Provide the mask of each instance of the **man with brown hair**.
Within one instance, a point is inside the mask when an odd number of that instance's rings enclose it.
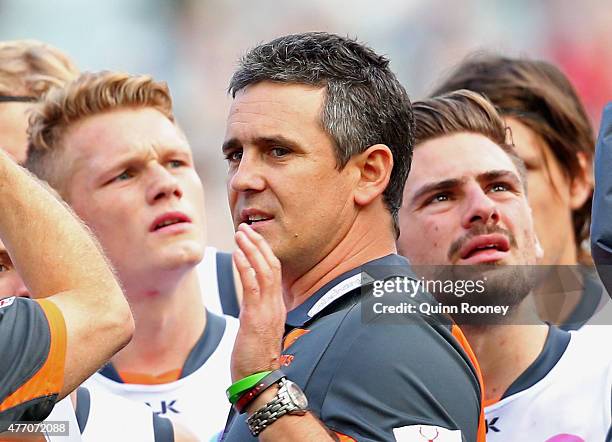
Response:
[[[174,119],[170,94],[166,85],[155,81],[150,77],[108,72],[86,74],[47,95],[30,121],[31,140],[26,166],[37,175],[51,184],[96,234],[115,268],[132,307],[137,324],[133,341],[100,372],[93,376],[90,383],[125,397],[147,403],[159,414],[174,418],[202,438],[209,439],[222,429],[226,416],[224,387],[229,381],[229,359],[237,325],[232,319],[212,314],[205,309],[195,266],[202,259],[205,239],[203,187],[195,170],[190,145]],[[206,404],[206,415],[202,414],[203,396]]]
[[[406,92],[390,68],[388,59],[355,40],[321,31],[282,36],[253,48],[243,57],[229,84],[233,102],[228,116],[223,151],[228,162],[228,195],[239,249],[233,254],[244,288],[239,331],[232,356],[233,384],[228,394],[237,411],[226,428],[225,441],[383,441],[435,439],[441,441],[485,441],[478,368],[460,330],[443,315],[386,315],[369,302],[378,299],[372,288],[390,283],[388,297],[415,306],[416,300],[393,285],[396,279],[413,280],[409,263],[395,253],[395,239],[399,233],[398,216],[405,180],[410,168],[414,129],[411,105]],[[433,303],[433,299],[422,291],[413,295]]]
[[[527,440],[532,441],[571,440],[603,440],[611,424],[612,359],[607,351],[596,352],[593,348],[607,348],[606,337],[586,335],[584,331],[570,333],[542,322],[539,318],[531,294],[542,276],[535,273],[537,260],[542,257],[526,195],[526,182],[524,165],[508,142],[505,124],[493,105],[482,96],[470,91],[462,90],[414,103],[416,138],[412,170],[407,180],[400,217],[401,235],[398,240],[398,249],[415,267],[417,274],[455,284],[483,288],[471,290],[460,298],[439,290],[434,294],[461,327],[478,359],[484,378],[488,442]],[[580,373],[580,382],[567,382],[574,379]]]
[[[594,148],[594,136],[591,125],[579,97],[565,75],[553,65],[543,61],[480,54],[469,58],[459,65],[431,95],[437,95],[460,89],[468,89],[486,95],[500,111],[512,133],[512,138],[518,154],[526,164],[530,205],[533,211],[536,231],[544,249],[544,257],[540,264],[557,266],[559,278],[551,278],[548,283],[540,288],[536,300],[541,316],[567,330],[581,328],[608,300],[591,266],[592,260],[583,243],[589,238],[589,229],[592,191],[591,166]]]

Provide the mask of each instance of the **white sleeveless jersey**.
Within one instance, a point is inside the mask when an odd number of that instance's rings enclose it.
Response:
[[[82,441],[80,432],[73,406],[70,396],[66,396],[65,398],[58,402],[56,404],[49,416],[43,422],[43,428],[49,428],[51,431],[46,432],[45,439],[48,442],[78,442]],[[52,428],[56,426],[66,426],[65,435],[54,435],[56,431]]]
[[[224,317],[226,326],[224,333],[215,350],[201,366],[191,373],[176,381],[164,384],[153,385],[125,384],[108,378],[99,373],[95,374],[86,382],[85,386],[101,387],[106,389],[110,392],[149,405],[155,413],[181,423],[203,441],[216,440],[216,435],[223,430],[230,407],[225,391],[231,384],[230,359],[239,323],[235,318]],[[112,409],[113,405],[111,402],[108,406]]]
[[[612,419],[612,353],[609,326],[585,326],[581,330],[571,333],[571,339],[564,353],[547,375],[531,387],[503,399],[499,402],[485,408],[487,424],[487,442],[603,442],[610,428]]]
[[[82,442],[105,442],[114,440],[123,441],[156,442],[153,421],[153,411],[146,405],[123,398],[95,386],[88,387],[89,395],[89,407],[82,434]],[[174,442],[170,438],[166,438],[163,442]],[[84,405],[79,402],[77,402],[77,408]]]

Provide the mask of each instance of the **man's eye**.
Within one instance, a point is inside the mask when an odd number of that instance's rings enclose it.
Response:
[[[427,204],[445,202],[450,200],[450,198],[449,194],[445,192],[446,193],[439,193],[434,195],[430,198],[427,200]]]
[[[225,159],[229,162],[233,162],[240,161],[242,157],[242,151],[240,151],[236,150],[236,151],[229,152],[226,154],[225,155]]]
[[[10,267],[4,264],[0,264],[0,273],[2,273],[10,271],[11,269]]]
[[[124,181],[129,179],[133,176],[132,173],[126,170],[126,171],[123,172],[115,177],[112,181]]]
[[[180,160],[171,160],[168,162],[168,166],[171,168],[179,168],[185,165],[185,162],[184,162]]]
[[[491,186],[490,190],[494,192],[503,192],[508,191],[510,190],[510,186],[504,183],[496,183]]]
[[[278,158],[285,156],[290,153],[288,149],[280,147],[275,147],[270,150],[271,155]]]

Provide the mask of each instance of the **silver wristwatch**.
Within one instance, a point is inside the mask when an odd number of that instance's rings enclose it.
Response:
[[[275,397],[263,407],[258,410],[247,419],[247,423],[253,436],[257,437],[263,430],[285,414],[300,415],[304,415],[308,409],[308,402],[306,396],[298,385],[283,377],[277,384],[280,387]]]

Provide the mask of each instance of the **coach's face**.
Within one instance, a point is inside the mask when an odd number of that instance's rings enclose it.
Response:
[[[125,284],[138,282],[133,279],[150,277],[161,270],[180,270],[198,263],[202,258],[204,243],[204,201],[202,184],[194,168],[191,150],[182,132],[160,112],[152,108],[125,108],[88,117],[74,124],[64,137],[65,159],[68,164],[72,163],[72,176],[68,178],[67,199],[78,215],[93,229]]]
[[[510,157],[498,146],[483,135],[467,133],[459,133],[430,140],[416,146],[411,170],[406,184],[400,217],[401,235],[398,241],[398,249],[414,264],[454,265],[499,264],[530,265],[536,262],[536,239],[530,210],[518,172]]]
[[[262,82],[247,87],[237,94],[229,113],[223,150],[229,164],[228,177],[228,197],[235,227],[244,222],[264,236],[283,264],[300,265],[306,270],[326,256],[347,232],[357,210],[351,199],[353,189],[358,178],[351,167],[337,168],[332,140],[322,127],[320,118],[326,89],[293,84],[281,84]]]

